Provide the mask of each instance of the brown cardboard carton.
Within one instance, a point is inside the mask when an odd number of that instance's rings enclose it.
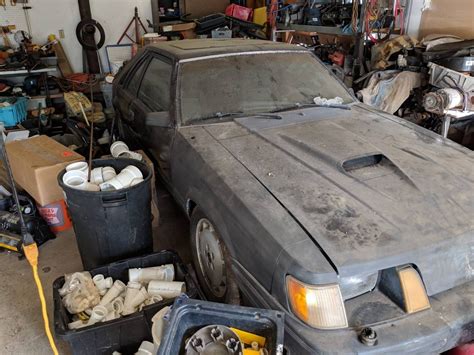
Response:
[[[31,195],[40,205],[44,206],[57,201],[64,199],[63,191],[58,184],[57,179],[58,174],[70,163],[85,160],[82,156],[73,151],[52,139],[46,136],[38,136],[24,140],[14,141],[6,144],[6,148],[8,156],[12,169],[15,182]]]

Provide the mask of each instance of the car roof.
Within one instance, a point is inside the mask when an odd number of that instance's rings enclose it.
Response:
[[[170,41],[153,44],[146,47],[146,50],[160,52],[174,58],[179,59],[197,58],[206,56],[233,53],[271,51],[290,51],[305,50],[302,47],[279,42],[275,42],[262,40],[244,39],[189,39],[191,40]]]

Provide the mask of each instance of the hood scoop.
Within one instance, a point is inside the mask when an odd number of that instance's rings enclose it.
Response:
[[[396,199],[397,194],[402,192],[401,189],[408,193],[414,189],[417,189],[410,178],[403,173],[391,160],[384,155],[379,153],[375,153],[357,157],[346,160],[342,163],[342,169],[348,174],[370,188],[376,190],[381,193],[394,199]],[[398,186],[398,191],[393,191],[391,186]],[[400,184],[401,180],[405,182],[404,184]]]
[[[392,163],[382,154],[370,154],[372,155],[367,155],[353,158],[345,161],[341,164],[345,172],[350,173],[359,170],[372,167],[382,167],[382,162],[384,166],[388,162]]]

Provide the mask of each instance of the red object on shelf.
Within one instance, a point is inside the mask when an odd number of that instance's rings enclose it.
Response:
[[[241,20],[248,21],[252,21],[253,9],[234,4],[230,4],[226,9],[225,13],[227,16],[231,16]]]
[[[445,353],[445,354],[450,355],[474,355],[474,342],[472,342],[467,344],[461,345]]]
[[[337,51],[332,54],[328,55],[329,59],[335,64],[342,67],[344,66],[344,62],[345,58],[344,54],[338,51]]]

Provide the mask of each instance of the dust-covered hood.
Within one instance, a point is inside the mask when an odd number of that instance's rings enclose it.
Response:
[[[311,238],[328,256],[340,275],[379,270],[412,262],[420,270],[429,294],[435,294],[473,279],[474,257],[474,153],[438,136],[392,116],[381,114],[361,105],[354,105],[351,110],[312,108],[282,113],[282,119],[255,117],[239,118],[235,120],[245,134],[229,135],[221,134],[217,125],[206,129],[237,159],[252,173],[306,231]]]

